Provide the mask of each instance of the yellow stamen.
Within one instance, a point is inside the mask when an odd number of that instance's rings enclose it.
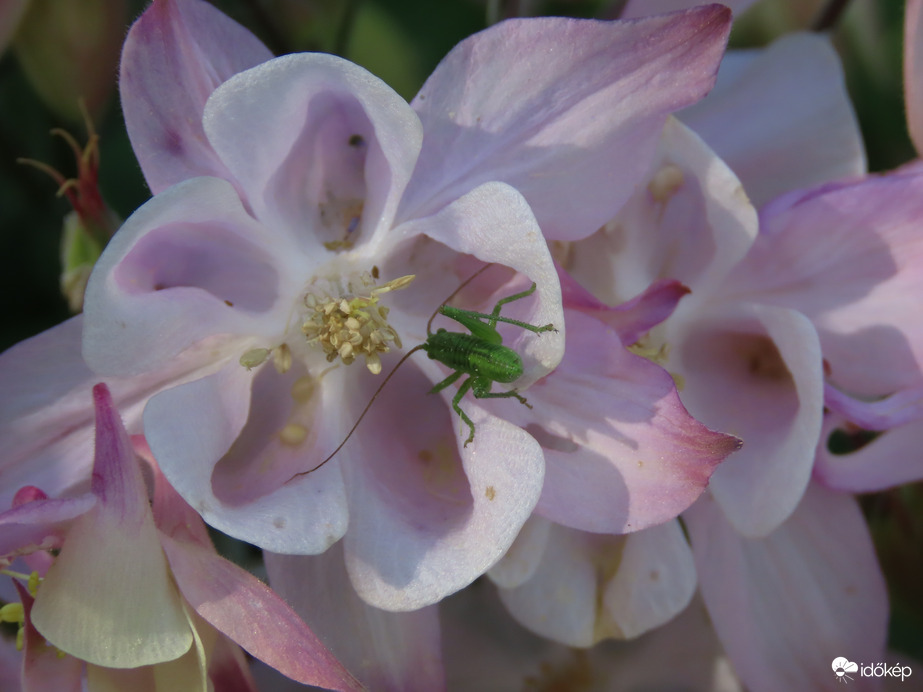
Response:
[[[389,308],[379,305],[379,295],[404,288],[415,278],[412,274],[394,279],[379,287],[371,288],[367,295],[353,295],[334,298],[328,295],[320,296],[310,292],[305,299],[305,306],[314,311],[301,326],[308,343],[320,345],[330,363],[339,357],[348,366],[360,356],[365,357],[366,367],[375,374],[381,372],[380,353],[389,351],[391,342],[400,349],[402,343],[397,333],[387,320]],[[370,285],[372,278],[363,276],[363,283]]]

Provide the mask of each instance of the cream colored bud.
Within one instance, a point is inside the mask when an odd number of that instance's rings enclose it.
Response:
[[[249,370],[262,364],[269,358],[271,352],[270,349],[262,348],[256,348],[246,351],[240,358],[238,363]]]

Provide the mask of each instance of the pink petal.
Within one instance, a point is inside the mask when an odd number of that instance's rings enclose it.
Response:
[[[202,127],[202,114],[207,98],[220,84],[235,74],[270,59],[272,55],[254,35],[208,3],[200,0],[156,0],[132,27],[124,44],[120,73],[120,86],[127,129],[135,152],[152,192],[157,193],[177,182],[200,175],[212,175],[231,180],[230,174],[211,148]]]
[[[544,239],[526,202],[515,190],[501,183],[486,183],[456,200],[433,216],[404,223],[395,231],[411,236],[422,234],[446,245],[457,252],[470,254],[484,262],[502,264],[515,270],[536,284],[531,309],[524,310],[526,300],[516,302],[502,314],[535,325],[554,324],[557,331],[538,334],[516,328],[514,338],[503,344],[518,352],[523,359],[524,375],[515,382],[521,390],[552,370],[561,359],[564,343],[564,324],[559,280]],[[516,290],[525,290],[529,285],[523,285]],[[516,292],[510,289],[505,295]]]
[[[735,273],[733,291],[760,295],[758,300],[799,310],[810,318],[818,329],[832,384],[854,395],[883,396],[919,382],[923,351],[923,329],[915,296],[923,294],[923,245],[919,231],[919,220],[923,214],[923,174],[904,173],[835,184],[779,199],[763,211],[761,233],[750,254]]]
[[[773,692],[791,689],[833,689],[836,678],[828,663],[839,655],[870,662],[883,661],[888,611],[886,590],[865,521],[855,499],[811,485],[791,518],[768,537],[755,540],[743,539],[723,518],[719,507],[707,497],[686,514],[701,590],[719,636],[745,686],[754,692]],[[857,689],[870,689],[869,680],[856,677]]]
[[[525,523],[513,543],[499,562],[487,572],[491,580],[499,587],[509,589],[520,586],[532,578],[540,566],[553,528],[555,524],[537,514],[533,513]]]
[[[678,280],[692,291],[682,302],[682,306],[710,300],[716,291],[721,298],[728,293],[721,283],[746,254],[758,233],[757,213],[750,203],[738,178],[694,132],[673,117],[665,125],[650,170],[637,190],[618,214],[597,233],[574,245],[564,267],[602,301],[610,305],[618,305],[645,292],[655,280]]]
[[[605,612],[598,606],[600,597],[599,565],[606,555],[616,554],[625,538],[588,534],[554,524],[541,561],[532,578],[517,588],[500,590],[501,600],[513,617],[527,628],[548,638],[571,646],[588,647],[597,642],[596,630]]]
[[[292,370],[286,377],[278,376],[272,367],[261,369],[257,378],[233,361],[217,373],[155,395],[145,410],[144,421],[147,440],[163,472],[178,493],[213,527],[266,549],[300,554],[322,552],[343,535],[347,524],[345,493],[337,467],[331,464],[296,482],[284,483],[298,471],[310,468],[317,456],[311,447],[304,449],[276,444],[286,413],[294,404],[290,392],[294,374]],[[331,450],[344,432],[328,425],[329,430],[317,437],[317,446]],[[254,452],[266,463],[263,467],[253,456]],[[330,382],[341,382],[340,377],[333,377]]]
[[[260,319],[275,308],[281,281],[268,250],[268,233],[247,214],[229,183],[212,178],[197,178],[173,187],[146,203],[127,220],[101,257],[88,285],[85,304],[84,355],[89,366],[98,372],[115,375],[134,375],[170,364],[181,351],[195,343],[215,334],[248,335],[262,332]],[[247,347],[231,347],[235,360]],[[283,254],[286,248],[275,246]]]
[[[923,151],[923,2],[919,0],[907,0],[906,7],[904,41],[904,90],[907,112],[907,123],[911,138],[918,152]]]
[[[739,177],[751,201],[758,207],[784,192],[812,186],[831,180],[865,173],[865,154],[860,131],[847,91],[840,61],[827,36],[803,33],[787,35],[755,54],[730,52],[725,56],[715,88],[703,101],[682,112],[679,117],[702,137]]]
[[[562,289],[562,297],[565,307],[577,309],[590,314],[614,328],[620,340],[626,344],[634,344],[650,330],[665,320],[672,314],[681,298],[690,293],[690,289],[678,281],[667,279],[656,280],[642,293],[629,300],[614,307],[610,307],[600,301],[562,268],[556,265]]]
[[[435,692],[445,688],[438,609],[431,607],[405,613],[393,613],[377,609],[363,602],[352,587],[344,566],[342,544],[338,544],[321,556],[290,556],[264,553],[266,564],[272,587],[288,601],[347,667],[372,690],[403,690],[409,692]]]
[[[422,136],[419,118],[398,94],[367,71],[338,57],[319,54],[297,54],[275,59],[229,80],[216,91],[206,106],[204,126],[212,145],[241,185],[256,215],[266,226],[278,228],[303,244],[305,253],[324,253],[321,241],[357,243],[361,239],[367,241],[377,232],[390,230],[398,201],[416,162]],[[343,212],[352,205],[355,212]]]
[[[6,396],[0,398],[0,435],[5,443],[5,453],[0,461],[0,506],[9,506],[11,494],[24,485],[38,486],[51,496],[72,495],[89,488],[93,453],[94,422],[91,389],[101,378],[88,369],[81,355],[82,316],[78,316],[15,346],[0,356],[0,374]],[[140,429],[141,410],[151,394],[182,381],[205,368],[214,357],[214,350],[207,342],[200,348],[194,348],[174,358],[159,371],[128,378],[106,378],[129,428]]]
[[[161,542],[169,560],[173,575],[186,601],[207,621],[253,655],[291,678],[303,683],[339,690],[358,690],[363,688],[333,656],[283,600],[264,584],[241,568],[210,551],[189,543],[161,534]]]
[[[646,690],[708,690],[726,692],[742,692],[717,641],[704,608],[698,599],[668,624],[630,641],[605,641],[589,649],[574,649],[534,635],[508,618],[489,584],[479,582],[442,603],[443,638],[449,688],[461,690],[495,690],[556,689],[563,684],[565,690],[585,682],[595,689],[623,692]]]
[[[898,391],[890,396],[872,401],[859,400],[848,395],[829,385],[825,385],[825,405],[829,410],[842,415],[853,424],[865,430],[879,431],[902,425],[923,418],[923,387],[919,386]]]
[[[150,466],[154,476],[154,490],[151,505],[155,522],[160,532],[176,539],[195,544],[203,548],[213,550],[214,546],[202,518],[176,491],[167,481],[143,437],[135,435],[132,439],[132,444],[137,454],[143,458]]]
[[[574,239],[587,236],[615,215],[646,171],[666,114],[700,99],[711,87],[731,19],[728,10],[713,5],[686,13],[634,22],[607,22],[554,18],[508,20],[463,41],[444,59],[413,101],[427,134],[419,162],[402,209],[402,218],[423,217],[488,180],[504,181],[523,192],[547,238]]]
[[[875,492],[923,479],[923,457],[919,452],[923,436],[919,420],[888,430],[862,445],[859,449],[843,454],[834,454],[828,446],[829,436],[839,427],[849,431],[854,428],[838,416],[828,414],[818,447],[814,470],[814,479],[830,489],[856,493]]]
[[[673,379],[660,367],[625,350],[613,331],[594,318],[572,310],[567,311],[568,337],[564,360],[555,371],[528,390],[528,399],[534,408],[512,407],[492,410],[521,426],[542,444],[547,464],[545,482],[537,512],[555,522],[586,531],[623,534],[674,519],[700,496],[717,464],[740,446],[737,439],[708,430],[686,412],[678,397]]]
[[[653,328],[663,322],[672,314],[681,298],[692,291],[677,280],[662,279],[653,282],[644,292],[625,302],[606,310],[606,314],[596,313],[595,316],[613,327],[624,344],[634,344]]]
[[[697,581],[691,552],[684,532],[678,521],[672,521],[626,536],[617,571],[608,584],[603,597],[603,604],[615,625],[615,634],[627,638],[632,638],[669,622],[686,608],[695,591]]]
[[[570,646],[588,647],[607,637],[630,638],[668,621],[686,607],[695,590],[696,576],[690,552],[678,523],[672,522],[625,537],[608,536],[588,533],[553,525],[540,565],[533,576],[518,588],[500,590],[501,599],[514,617],[532,631]]]
[[[68,526],[72,520],[90,510],[96,503],[96,496],[86,494],[70,499],[53,499],[37,500],[19,506],[6,512],[0,513],[0,557],[6,558],[30,553],[39,550],[60,548]]]
[[[80,351],[83,318],[78,316],[12,347],[0,356],[0,379],[3,383],[3,395],[0,399],[0,436],[4,441],[4,453],[0,459],[0,507],[10,507],[13,495],[21,486],[34,485],[53,496],[88,481],[92,462],[93,411],[91,406],[90,389],[98,379],[84,364]]]
[[[700,5],[700,0],[628,0],[619,17],[624,19],[649,16],[688,9]],[[725,0],[722,4],[730,8],[736,17],[743,13],[755,0]]]
[[[214,646],[210,653],[208,664],[208,676],[210,681],[214,686],[215,692],[258,692],[261,688],[256,685],[251,669],[251,659],[235,644],[225,637],[218,636]]]
[[[360,597],[372,606],[394,611],[407,611],[429,605],[471,583],[500,559],[533,509],[541,491],[544,461],[539,446],[526,432],[489,413],[469,394],[459,404],[476,426],[475,440],[463,448],[470,429],[449,406],[455,388],[443,389],[441,400],[425,396],[433,380],[417,371],[405,370],[403,379],[386,391],[363,423],[365,432],[340,453],[349,453],[350,463],[341,464],[349,494],[350,528],[344,539],[347,570]],[[517,401],[506,401],[507,406],[521,406]],[[426,360],[430,372],[436,365]]]
[[[823,412],[823,379],[820,348],[816,333],[807,318],[795,311],[753,304],[741,304],[734,308],[723,306],[720,314],[702,314],[691,320],[674,351],[683,361],[669,363],[685,379],[682,401],[696,418],[712,428],[730,432],[742,440],[744,446],[717,469],[711,479],[711,490],[735,529],[747,536],[765,535],[785,520],[798,504],[809,480]]]
[[[94,387],[97,421],[96,448],[92,489],[99,502],[72,524],[62,549],[43,581],[32,614],[35,627],[58,648],[90,663],[119,668],[140,666],[178,659],[193,644],[191,631],[159,545],[143,478],[118,413],[114,410],[110,393],[104,385]]]

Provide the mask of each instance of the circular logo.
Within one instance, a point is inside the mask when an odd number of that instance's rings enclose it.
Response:
[[[855,662],[851,662],[847,659],[843,657],[837,657],[832,662],[832,669],[840,682],[845,682],[853,678],[847,674],[858,672],[858,666]]]

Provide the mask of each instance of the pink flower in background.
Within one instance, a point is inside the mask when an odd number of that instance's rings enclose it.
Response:
[[[723,58],[715,88],[705,99],[678,114],[679,118],[699,135],[732,170],[742,183],[748,197],[757,208],[783,193],[815,186],[830,181],[863,175],[866,171],[864,146],[855,113],[847,91],[842,66],[829,36],[813,33],[789,33],[760,50],[729,50]]]
[[[737,528],[747,535],[762,535],[778,525],[795,507],[809,479],[822,411],[821,360],[816,336],[806,318],[793,310],[770,309],[724,289],[724,280],[746,253],[756,236],[757,217],[735,175],[687,128],[675,120],[668,123],[647,182],[617,217],[596,235],[572,245],[565,266],[602,301],[613,306],[640,294],[651,282],[660,279],[678,279],[692,291],[678,302],[676,310],[638,343],[677,378],[682,402],[694,416],[710,427],[736,435],[744,441],[744,447],[719,467],[709,486]]]
[[[695,588],[694,566],[683,533],[673,519],[699,498],[720,461],[739,448],[739,440],[707,429],[686,412],[679,400],[673,378],[657,364],[622,347],[622,341],[633,343],[664,319],[689,290],[676,282],[657,282],[635,300],[616,308],[608,308],[563,274],[569,345],[560,368],[534,387],[532,397],[541,413],[532,415],[527,427],[543,445],[546,457],[546,482],[536,511],[502,561],[488,573],[501,588],[501,599],[518,620],[532,629],[571,646],[589,646],[607,637],[631,638],[672,618],[687,604]]]
[[[814,477],[829,487],[850,492],[869,492],[919,480],[923,475],[923,458],[919,453],[923,391],[919,364],[923,361],[923,341],[915,298],[920,284],[918,200],[920,162],[918,157],[894,173],[854,186],[835,187],[815,201],[806,194],[803,205],[834,231],[820,241],[862,280],[852,291],[862,310],[854,315],[829,300],[827,305],[810,302],[805,308],[817,312],[827,338],[836,349],[839,367],[832,371],[826,399],[829,411],[819,449]],[[919,155],[923,148],[923,95],[920,90],[923,56],[923,4],[916,0],[907,3],[904,32],[904,88],[908,131]],[[800,213],[786,214],[787,202],[773,215],[787,253],[809,240],[808,217],[802,221]],[[855,449],[834,452],[836,434],[849,438],[864,437],[864,442]],[[784,290],[784,300],[803,302],[811,298],[793,286]],[[874,231],[862,238],[855,227],[870,227]],[[877,258],[875,266],[866,266],[862,254]],[[845,222],[848,230],[844,235],[837,226]],[[789,202],[793,210],[802,203],[796,199]],[[848,349],[855,341],[861,346],[853,352]],[[848,199],[855,193],[857,204]]]
[[[42,686],[54,678],[63,686],[55,689],[78,689],[84,660],[91,685],[133,686],[139,689],[169,680],[205,690],[208,682],[239,677],[239,689],[252,689],[247,666],[234,641],[287,676],[306,683],[344,690],[361,688],[278,596],[242,569],[217,555],[198,516],[175,494],[154,465],[153,507],[149,503],[141,470],[105,385],[94,388],[97,419],[96,454],[91,493],[64,499],[48,499],[38,488],[22,488],[14,508],[0,515],[3,540],[0,552],[6,565],[18,558],[42,578],[31,594],[19,587],[26,611],[23,683]],[[43,640],[70,656],[59,659]]]
[[[685,128],[669,122],[648,182],[603,231],[566,249],[565,266],[609,305],[639,294],[654,279],[678,279],[691,289],[668,318],[638,343],[676,376],[682,401],[700,421],[743,438],[744,447],[715,470],[708,494],[686,514],[691,552],[677,529],[672,543],[664,526],[622,538],[572,535],[537,524],[519,538],[535,554],[535,545],[544,545],[545,559],[527,561],[519,544],[491,574],[499,577],[502,598],[519,621],[561,642],[586,646],[604,636],[632,636],[666,620],[685,606],[698,580],[719,635],[744,682],[754,689],[778,689],[812,677],[807,669],[830,648],[880,654],[884,641],[887,607],[885,591],[866,526],[853,499],[810,484],[830,390],[829,380],[839,372],[841,382],[874,375],[879,396],[893,392],[898,383],[914,383],[918,366],[905,345],[916,343],[917,320],[903,306],[901,296],[917,294],[916,252],[912,248],[912,219],[919,218],[913,179],[846,183],[786,197],[765,207],[758,235],[755,214],[735,177]],[[870,360],[861,342],[882,327],[902,336]],[[806,176],[820,176],[848,162],[819,156]],[[507,561],[529,578],[510,581]],[[889,362],[878,372],[868,366],[879,358]],[[798,598],[797,608],[781,608],[778,603]],[[787,152],[787,138],[771,146]],[[600,570],[608,576],[601,584],[595,576]],[[886,386],[887,373],[899,371]],[[813,626],[803,627],[805,612]]]

